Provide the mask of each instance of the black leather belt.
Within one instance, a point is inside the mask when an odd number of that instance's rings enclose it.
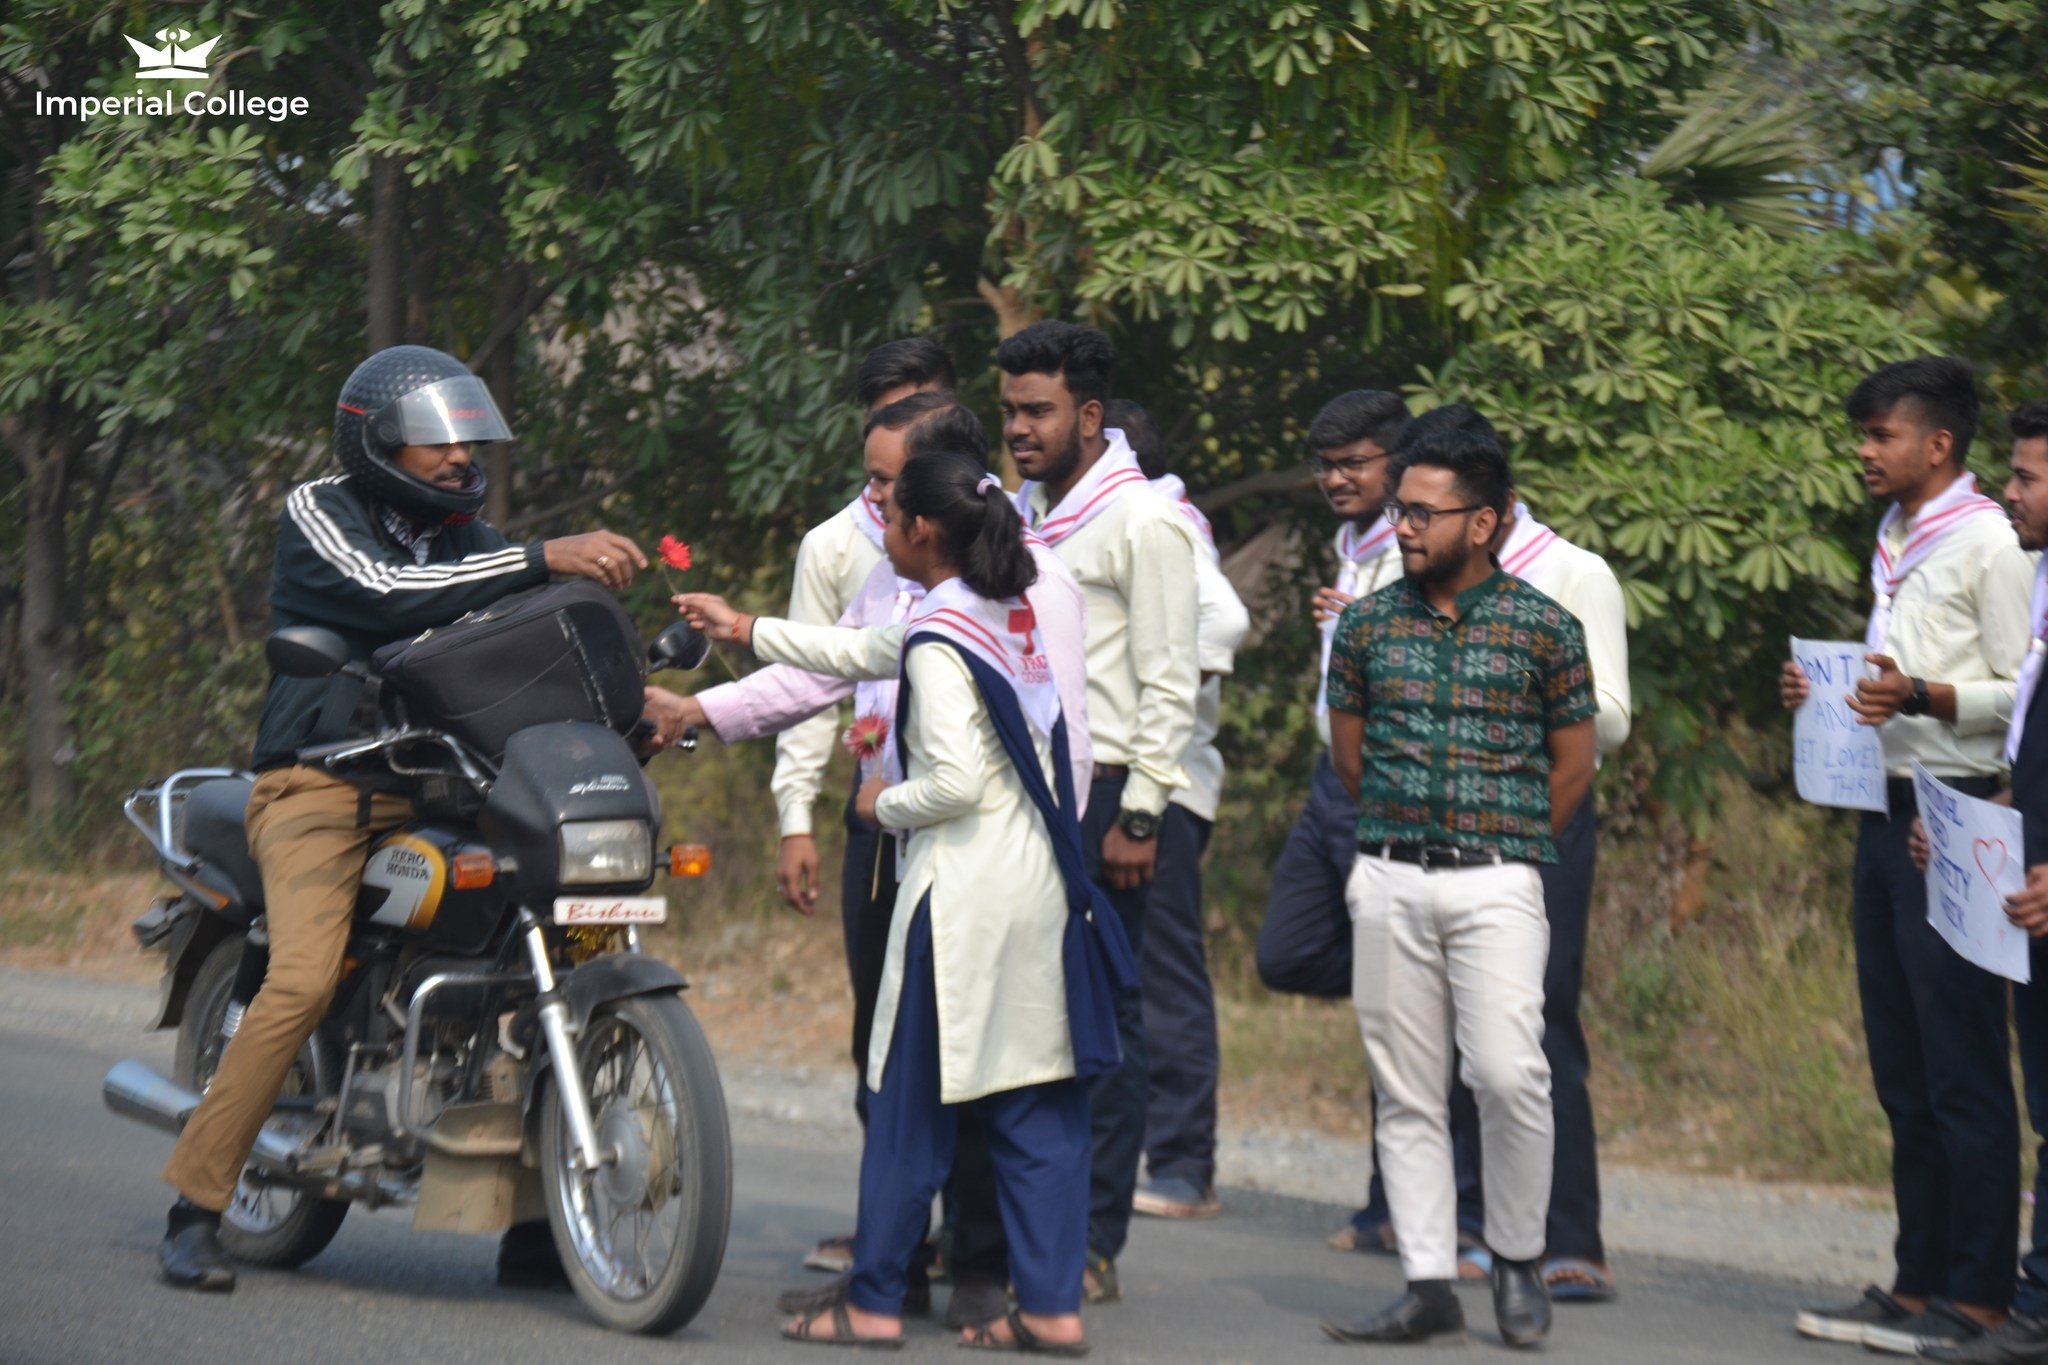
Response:
[[[1097,781],[1112,779],[1126,778],[1130,770],[1128,765],[1098,763],[1093,765],[1092,774],[1092,780]]]
[[[1360,843],[1360,852],[1366,855],[1418,865],[1425,872],[1444,870],[1460,870],[1528,862],[1527,859],[1507,857],[1497,853],[1485,853],[1447,845],[1388,843],[1375,844]]]

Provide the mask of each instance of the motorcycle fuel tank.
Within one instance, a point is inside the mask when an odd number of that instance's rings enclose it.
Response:
[[[389,833],[374,844],[366,865],[354,915],[359,925],[384,929],[456,951],[478,952],[487,944],[503,917],[507,896],[493,873],[457,875],[455,870],[492,868],[490,849],[472,834],[429,824],[414,824]]]

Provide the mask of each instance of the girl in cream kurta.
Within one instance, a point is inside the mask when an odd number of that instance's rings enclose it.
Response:
[[[755,624],[752,647],[760,658],[834,676],[871,679],[896,676],[899,658],[911,699],[901,732],[910,779],[884,789],[875,802],[875,819],[887,831],[909,831],[899,870],[899,891],[868,1057],[867,1086],[880,1091],[903,983],[904,953],[911,917],[928,892],[940,1030],[941,1100],[951,1105],[1026,1085],[1072,1077],[1076,1073],[1067,1020],[1062,948],[1069,905],[1044,822],[1003,752],[982,697],[962,658],[951,649],[922,647],[901,655],[904,627],[859,632],[762,619]],[[1033,732],[1037,756],[1050,781],[1050,742]]]
[[[1100,1041],[1112,1012],[1097,980],[1082,968],[1070,1022],[1067,975],[1089,901],[1064,758],[1058,694],[1022,593],[1035,574],[1015,514],[993,479],[967,456],[924,455],[909,461],[895,487],[886,547],[899,574],[929,589],[907,625],[861,632],[745,618],[716,598],[688,594],[677,601],[714,638],[748,641],[762,658],[814,672],[861,679],[901,678],[894,751],[907,780],[864,784],[858,805],[884,828],[904,833],[899,888],[865,1080],[870,1092],[853,1271],[843,1303],[790,1323],[787,1338],[839,1344],[900,1336],[905,1277],[935,1194],[951,1169],[957,1105],[972,1105],[989,1140],[1020,1308],[967,1334],[966,1345],[1078,1345],[1090,1146],[1086,1092],[1077,1074],[1077,1041],[1091,1072],[1103,1068]]]

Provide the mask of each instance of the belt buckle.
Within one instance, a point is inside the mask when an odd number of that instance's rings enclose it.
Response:
[[[1426,874],[1433,870],[1432,855],[1432,846],[1425,843],[1418,845],[1418,863],[1422,871]]]

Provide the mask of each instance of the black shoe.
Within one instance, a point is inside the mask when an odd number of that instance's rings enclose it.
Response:
[[[1352,1323],[1322,1322],[1322,1329],[1334,1340],[1349,1344],[1405,1344],[1458,1345],[1468,1341],[1461,1305],[1444,1280],[1440,1292],[1419,1293],[1412,1287],[1384,1310]]]
[[[1547,1335],[1553,1319],[1548,1289],[1541,1275],[1539,1261],[1514,1262],[1496,1256],[1493,1261],[1491,1275],[1496,1322],[1503,1338],[1512,1347],[1534,1346]]]
[[[570,1291],[572,1286],[562,1262],[548,1223],[543,1219],[512,1225],[500,1238],[495,1282],[502,1288],[524,1291]]]
[[[955,1329],[984,1324],[1003,1318],[1010,1308],[1008,1288],[1002,1281],[975,1277],[955,1278],[944,1319],[945,1325]]]
[[[168,1217],[166,1234],[159,1247],[158,1255],[163,1281],[175,1287],[206,1292],[230,1292],[235,1287],[236,1277],[219,1239],[220,1214],[200,1209],[181,1198],[172,1208]]]
[[[1921,1359],[1952,1362],[1962,1365],[2048,1365],[2048,1320],[2015,1313],[2005,1325],[1972,1341],[1921,1347]]]
[[[808,1315],[826,1312],[845,1303],[853,1272],[848,1271],[820,1285],[795,1288],[786,1291],[777,1299],[777,1310],[782,1313]],[[924,1316],[931,1310],[931,1290],[929,1277],[921,1267],[914,1267],[908,1277],[902,1311],[905,1316]]]
[[[1947,1347],[1974,1343],[1988,1335],[1987,1329],[1948,1302],[1930,1298],[1926,1311],[1894,1325],[1874,1325],[1866,1329],[1862,1343],[1868,1350],[1899,1355],[1915,1355],[1928,1348]]]
[[[1861,1345],[1868,1328],[1897,1326],[1914,1315],[1889,1294],[1873,1285],[1865,1288],[1862,1298],[1853,1304],[1839,1307],[1802,1309],[1796,1317],[1795,1328],[1800,1335],[1819,1340]]]

